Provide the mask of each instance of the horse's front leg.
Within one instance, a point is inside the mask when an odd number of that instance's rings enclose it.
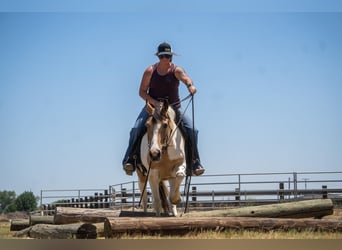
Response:
[[[150,187],[152,192],[153,200],[153,206],[157,216],[159,217],[161,214],[162,209],[159,191],[159,181],[160,183],[159,175],[159,171],[156,169],[151,169],[150,172],[149,179]]]
[[[183,164],[177,167],[175,167],[174,172],[174,174],[175,178],[171,178],[169,181],[170,185],[170,194],[169,198],[172,204],[172,209],[174,216],[177,216],[177,210],[176,206],[181,200],[180,187],[184,178],[185,174],[185,163],[183,163]]]
[[[173,216],[177,216],[177,205],[181,200],[180,192],[178,192],[176,188],[177,178],[174,177],[169,179],[170,192],[169,194],[170,206]]]

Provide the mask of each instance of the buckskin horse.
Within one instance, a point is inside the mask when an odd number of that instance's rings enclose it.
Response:
[[[150,117],[146,120],[147,133],[143,136],[140,148],[140,154],[142,163],[145,169],[145,175],[140,168],[136,169],[139,181],[139,187],[142,194],[142,203],[145,213],[147,209],[147,200],[146,185],[148,180],[152,193],[153,199],[153,207],[157,216],[161,216],[162,210],[169,215],[177,216],[177,209],[176,205],[181,201],[180,187],[186,173],[185,140],[179,127],[176,123],[176,113],[166,100],[162,100],[159,107],[154,107],[147,102],[146,109]],[[166,185],[168,180],[169,187]]]

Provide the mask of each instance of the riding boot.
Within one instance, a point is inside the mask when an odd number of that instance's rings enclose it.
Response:
[[[122,164],[123,164],[123,168],[125,171],[127,175],[132,175],[134,171],[135,171],[138,164],[141,163],[140,154],[140,143],[143,135],[145,131],[142,129],[136,128],[132,128],[130,132],[129,144],[124,157]]]
[[[186,144],[186,150],[187,166],[192,166],[187,168],[187,174],[190,175],[194,175],[198,176],[203,174],[205,170],[203,166],[201,165],[200,160],[198,149],[198,130],[194,130],[191,128],[185,127],[187,143]]]

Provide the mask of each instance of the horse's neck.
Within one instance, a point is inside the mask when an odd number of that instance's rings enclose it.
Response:
[[[185,144],[185,140],[182,133],[180,129],[177,125],[175,120],[172,120],[171,124],[170,125],[172,132],[168,148],[168,153],[169,153],[171,158],[177,158],[181,156],[186,152],[184,152]]]
[[[171,123],[171,128],[174,129],[175,129],[176,125],[177,127],[176,122],[176,114],[174,110],[170,107],[168,108],[168,112],[169,120],[170,118],[172,125]]]
[[[185,141],[182,135],[180,130],[177,127],[177,129],[173,134],[171,141],[167,149],[168,153],[168,158],[171,160],[179,160],[184,161],[185,153]]]

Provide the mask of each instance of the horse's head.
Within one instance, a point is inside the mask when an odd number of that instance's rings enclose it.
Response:
[[[149,114],[149,117],[145,124],[147,128],[149,148],[150,152],[149,153],[152,161],[158,161],[161,159],[161,155],[167,148],[172,131],[174,122],[174,111],[169,106],[168,100],[165,99],[159,102],[159,106],[155,107],[148,103],[146,105],[146,109]]]

